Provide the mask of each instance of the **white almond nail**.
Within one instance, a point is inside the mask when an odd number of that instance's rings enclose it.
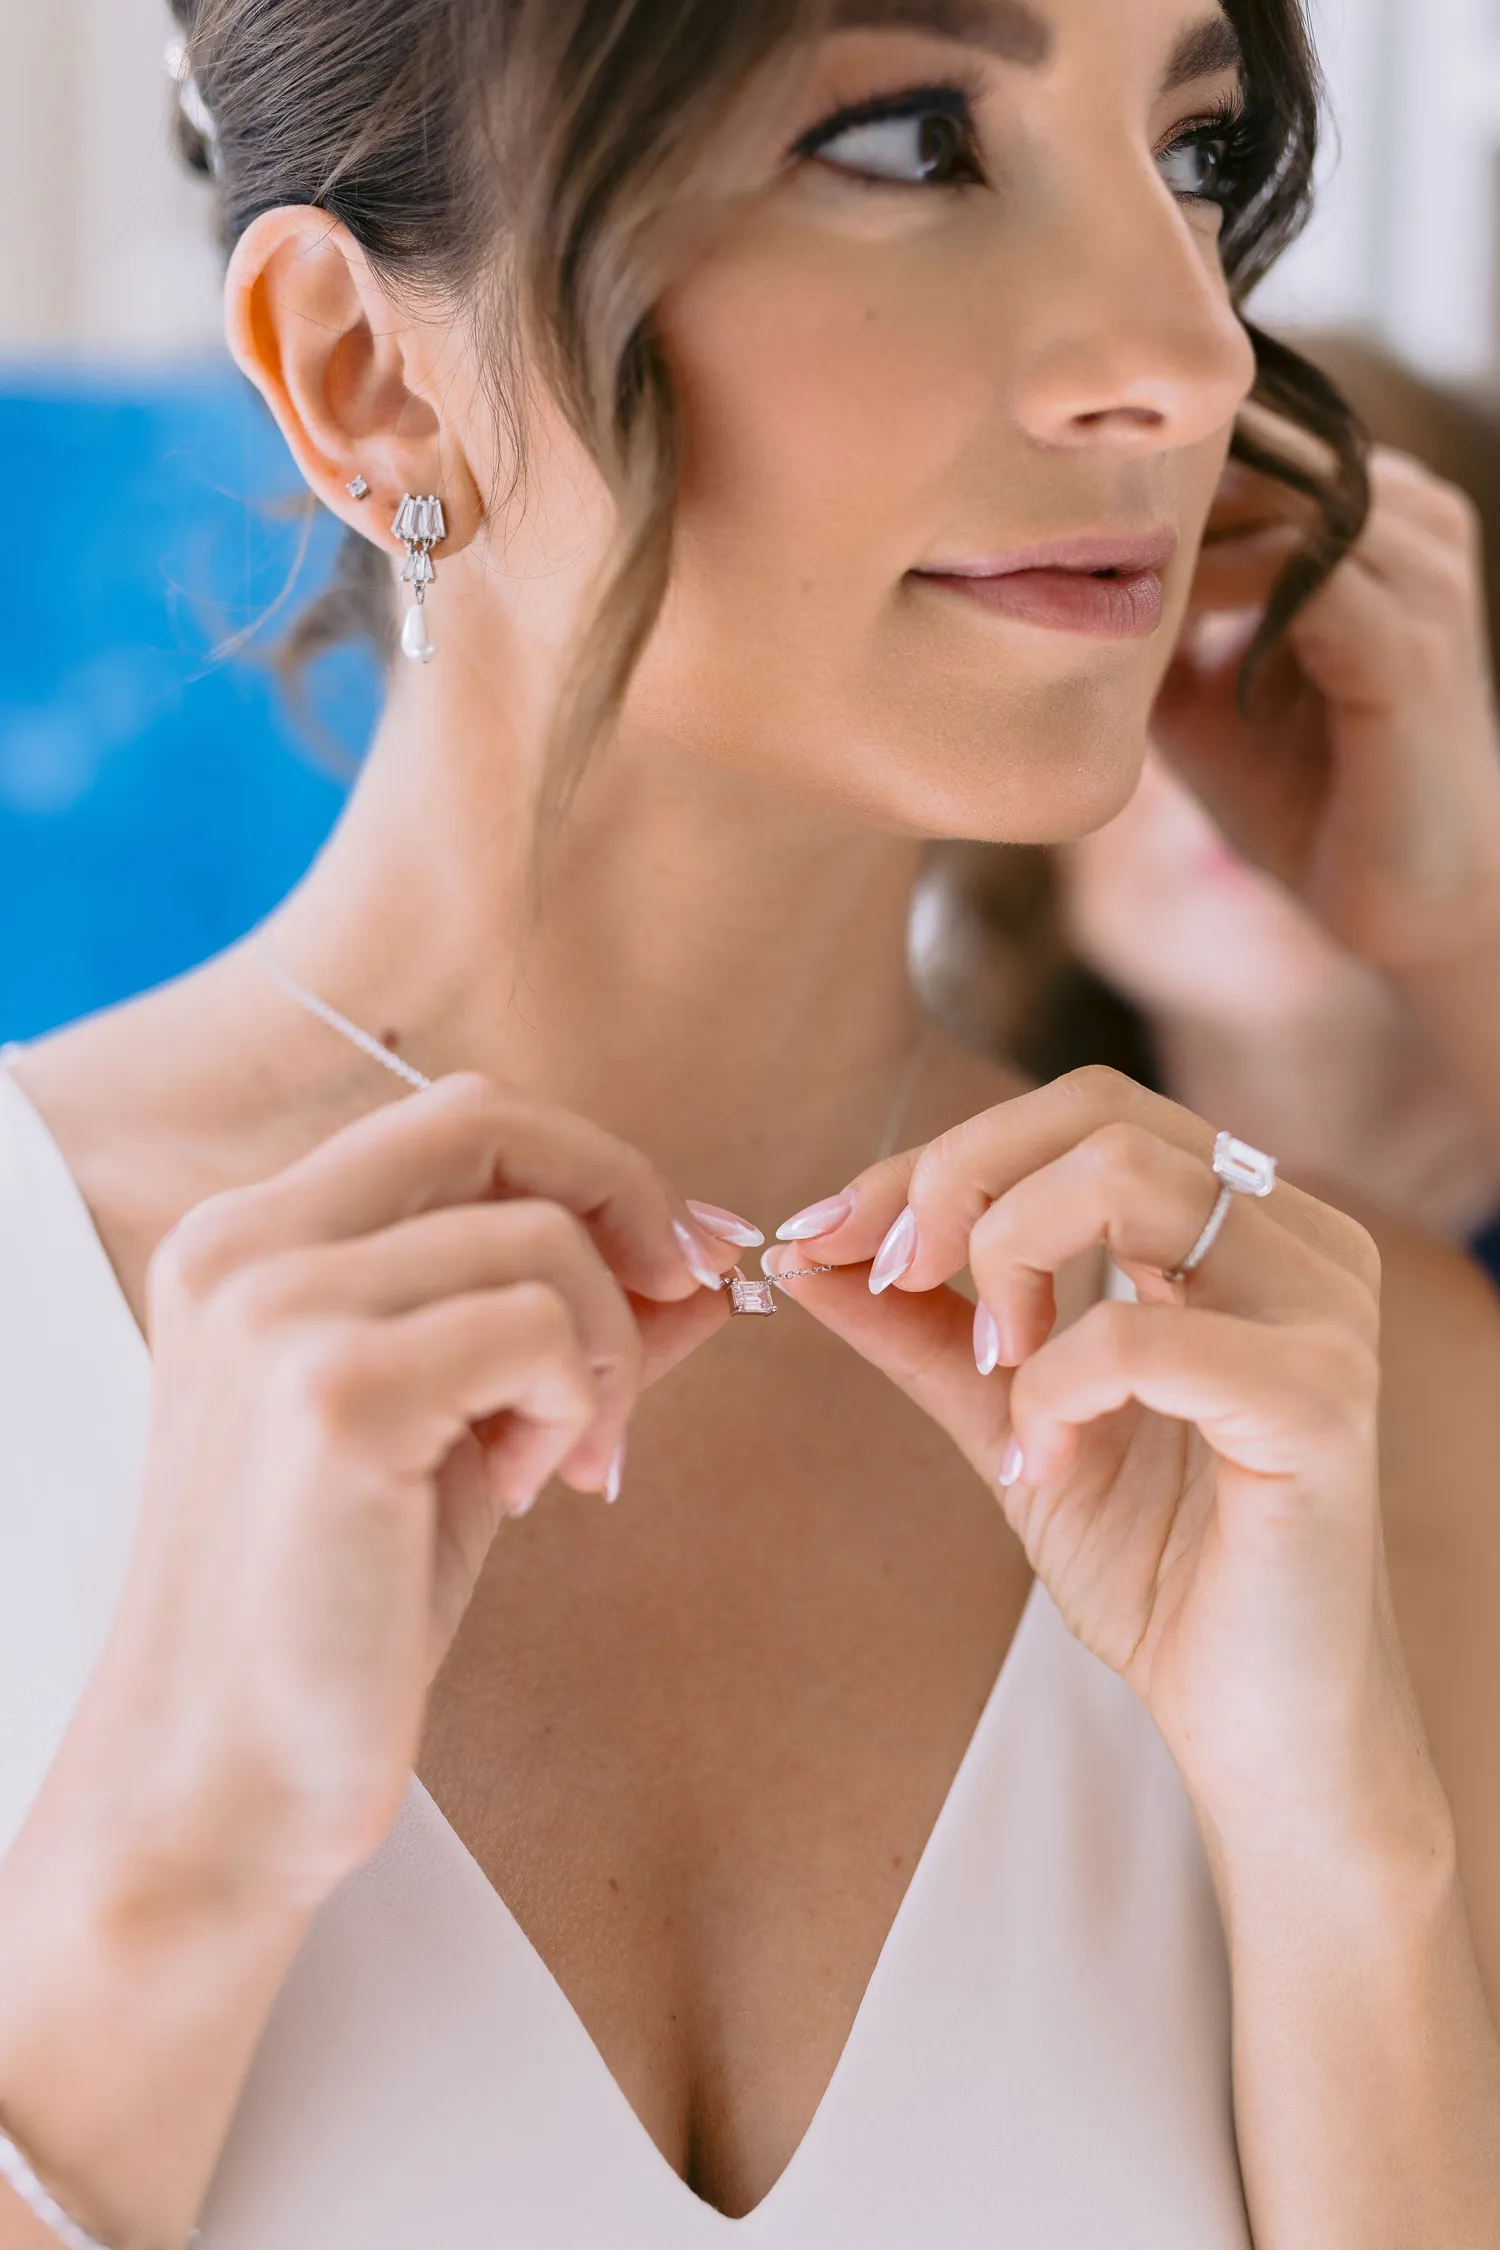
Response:
[[[724,1208],[689,1200],[687,1207],[697,1224],[712,1237],[739,1248],[758,1248],[766,1241],[762,1230]]]
[[[705,1253],[689,1229],[679,1222],[673,1221],[673,1234],[687,1269],[702,1286],[716,1291],[722,1289],[722,1279],[709,1263]]]
[[[909,1271],[915,1260],[917,1252],[917,1225],[914,1213],[909,1206],[904,1209],[880,1246],[872,1266],[869,1281],[870,1293],[877,1295],[884,1292]]]

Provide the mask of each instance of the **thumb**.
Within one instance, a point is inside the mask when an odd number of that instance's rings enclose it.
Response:
[[[761,1263],[778,1288],[883,1373],[953,1438],[978,1473],[994,1485],[1010,1431],[1009,1406],[1012,1372],[1003,1368],[981,1376],[974,1351],[975,1306],[956,1290],[946,1285],[924,1292],[892,1290],[877,1298],[870,1294],[867,1268],[839,1268],[827,1273],[805,1274],[795,1271],[806,1263],[796,1243],[768,1249]]]

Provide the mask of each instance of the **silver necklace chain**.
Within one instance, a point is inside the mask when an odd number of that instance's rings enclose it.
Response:
[[[265,936],[256,939],[254,950],[268,976],[290,1000],[415,1091],[428,1090],[435,1082],[384,1045],[381,1041],[292,975],[283,965]],[[875,1161],[882,1162],[895,1153],[919,1077],[931,1024],[923,1017],[917,1029],[896,1086],[886,1126]]]
[[[401,1079],[414,1090],[428,1090],[434,1081],[392,1052],[377,1039],[292,976],[279,960],[267,940],[262,937],[256,944],[257,955],[266,971],[287,997],[373,1060]]]

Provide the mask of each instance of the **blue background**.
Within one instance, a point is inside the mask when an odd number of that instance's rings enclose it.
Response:
[[[0,389],[0,448],[9,532],[0,687],[0,1040],[25,1038],[164,980],[231,942],[266,913],[303,871],[333,822],[376,715],[378,678],[367,651],[342,652],[317,665],[299,711],[274,681],[267,655],[286,619],[327,574],[335,537],[329,522],[309,533],[292,464],[264,411],[231,369],[210,366],[166,379],[11,374]],[[223,645],[248,631],[248,644],[231,656]]]

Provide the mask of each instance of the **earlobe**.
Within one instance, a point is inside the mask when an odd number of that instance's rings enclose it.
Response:
[[[473,478],[463,474],[464,492],[455,491],[454,446],[430,400],[412,379],[403,320],[349,231],[318,209],[287,207],[264,214],[247,229],[231,259],[226,286],[226,331],[231,354],[267,403],[304,478],[318,499],[350,526],[399,553],[389,527],[403,493],[437,491],[446,479],[450,551],[458,551],[476,531],[480,514]]]

